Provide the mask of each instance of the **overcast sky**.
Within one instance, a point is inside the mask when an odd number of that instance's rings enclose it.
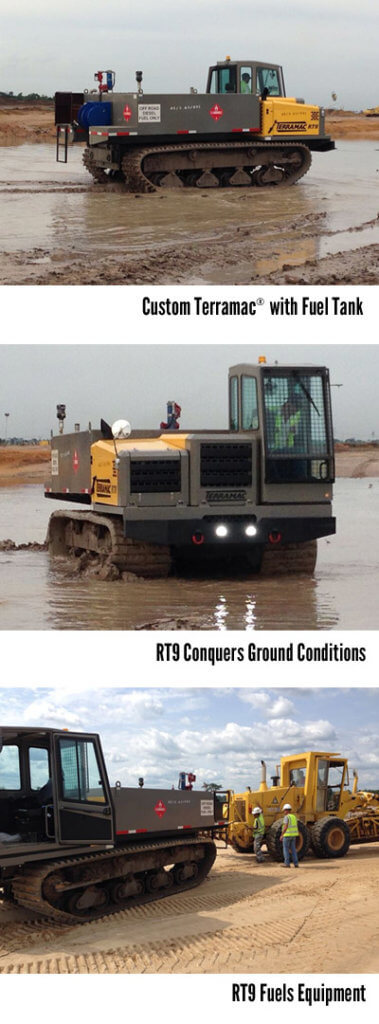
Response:
[[[56,403],[65,403],[67,407],[66,432],[73,430],[76,421],[86,430],[89,420],[98,429],[101,416],[110,423],[119,418],[127,418],[134,428],[158,428],[161,420],[166,420],[166,400],[174,400],[182,406],[181,428],[226,428],[228,423],[228,396],[227,381],[228,367],[239,362],[256,362],[260,354],[265,354],[269,362],[318,364],[328,366],[331,373],[332,388],[335,436],[342,439],[352,436],[367,439],[374,434],[379,439],[379,405],[378,401],[379,347],[366,345],[342,346],[233,345],[203,346],[88,346],[70,345],[44,346],[0,345],[0,438],[5,436],[5,412],[9,412],[7,437],[49,437],[51,429],[57,432]],[[237,334],[238,325],[230,329]]]
[[[111,784],[120,779],[126,785],[136,785],[139,775],[144,777],[146,785],[151,787],[177,785],[179,771],[194,772],[197,777],[196,789],[205,782],[216,782],[239,791],[250,785],[256,788],[260,782],[260,758],[266,759],[268,780],[281,756],[310,749],[338,752],[349,758],[350,769],[358,769],[360,788],[379,787],[379,691],[375,689],[210,689],[95,689],[80,693],[62,689],[58,690],[0,689],[0,721],[2,725],[66,727],[73,730],[100,732]]]
[[[288,96],[301,96],[310,102],[331,106],[331,93],[336,91],[340,107],[358,109],[378,103],[377,84],[378,5],[372,0],[306,0],[271,0],[269,5],[254,4],[249,0],[164,0],[158,4],[150,0],[80,0],[67,0],[60,5],[47,0],[2,0],[2,40],[0,46],[0,90],[26,93],[34,91],[52,94],[57,90],[81,91],[93,87],[93,74],[97,69],[115,69],[117,89],[133,90],[135,70],[143,69],[145,92],[188,92],[190,85],[204,91],[207,67],[229,54],[234,58],[275,62],[283,65]]]

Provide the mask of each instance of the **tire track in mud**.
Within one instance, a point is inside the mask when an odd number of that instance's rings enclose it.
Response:
[[[110,923],[111,925],[158,921],[162,919],[218,910],[250,898],[255,893],[253,880],[245,885],[230,886],[229,893],[221,892],[203,892],[168,897],[156,903],[116,911],[111,917],[98,918],[93,922],[80,922],[75,926],[50,922],[45,918],[22,919],[8,920],[3,924],[0,916],[0,972],[1,970],[1,959],[9,953],[25,949],[25,945],[36,946],[46,942],[51,946],[69,933],[75,934],[76,929],[85,930],[89,935],[102,924]],[[13,907],[15,912],[23,912],[23,907]]]
[[[167,898],[157,903],[118,912],[110,917],[88,924],[60,928],[40,919],[7,921],[7,941],[1,928],[1,904],[0,909],[0,935],[9,952],[0,954],[0,974],[142,974],[263,972],[272,973],[346,973],[377,970],[373,952],[379,928],[376,893],[379,875],[379,858],[372,856],[362,862],[362,854],[336,862],[305,862],[300,872],[281,872],[279,865],[267,863],[262,870],[241,871],[234,856],[227,853],[224,858],[230,871],[225,871],[225,864],[197,891]],[[8,940],[12,942],[12,927],[14,948],[9,948]]]
[[[270,925],[270,933],[257,929],[255,925],[240,927],[227,928],[227,938],[224,927],[216,932],[207,932],[200,936],[187,937],[184,941],[166,939],[164,952],[160,941],[137,944],[126,947],[119,946],[95,952],[52,956],[41,956],[33,960],[21,959],[2,967],[0,961],[0,973],[135,973],[171,973],[178,969],[182,973],[191,968],[207,973],[214,970],[218,973],[225,969],[232,955],[234,963],[246,964],[253,961],[255,953],[291,941],[300,924],[296,918],[289,922],[279,918]]]

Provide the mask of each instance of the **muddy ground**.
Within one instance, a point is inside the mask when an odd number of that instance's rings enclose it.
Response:
[[[50,461],[50,449],[36,446],[4,446],[0,447],[0,487],[19,486],[19,485],[43,483],[48,475],[48,468]],[[336,477],[352,478],[379,477],[379,446],[368,443],[354,448],[338,444],[336,452]]]
[[[107,186],[94,184],[81,166],[81,146],[70,150],[69,165],[55,165],[53,113],[52,105],[8,105],[0,107],[1,185],[4,225],[4,236],[1,280],[2,284],[193,285],[197,283],[247,286],[253,284],[358,285],[379,283],[378,209],[369,198],[376,182],[375,146],[379,136],[379,118],[366,118],[361,114],[339,111],[329,113],[327,130],[341,147],[355,146],[355,153],[335,153],[330,164],[320,162],[320,154],[314,154],[313,168],[304,182],[292,189],[279,190],[285,202],[278,203],[278,192],[255,198],[256,211],[252,217],[250,190],[229,190],[237,194],[227,196],[225,190],[195,190],[196,195],[186,196],[185,210],[176,189],[152,195],[125,195],[125,187],[117,182]],[[16,147],[19,159],[10,157],[12,147]],[[45,164],[42,156],[45,149],[51,150]],[[360,158],[353,168],[358,143]],[[24,143],[45,143],[30,148]],[[41,158],[34,161],[30,149]],[[357,193],[358,177],[362,184]]]
[[[210,875],[201,886],[191,892],[165,898],[153,904],[123,911],[94,923],[69,926],[56,925],[29,912],[0,902],[0,973],[83,974],[176,974],[264,973],[269,974],[314,973],[325,974],[376,973],[378,969],[377,937],[379,930],[378,886],[379,882],[379,844],[352,847],[345,859],[324,861],[307,858],[298,869],[285,870],[280,864],[268,861],[257,867],[254,856],[237,854],[229,848],[220,850]]]

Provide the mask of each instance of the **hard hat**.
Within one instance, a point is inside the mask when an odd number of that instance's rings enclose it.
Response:
[[[255,806],[253,810],[253,814],[258,814],[262,812],[262,808],[258,806]]]
[[[291,810],[291,805],[288,803],[287,803],[283,806],[283,810]]]

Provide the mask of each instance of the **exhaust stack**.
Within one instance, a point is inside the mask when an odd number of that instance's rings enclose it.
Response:
[[[259,789],[260,792],[265,791],[268,789],[266,781],[266,764],[264,760],[261,760],[262,771],[261,774],[261,780],[260,784]]]

